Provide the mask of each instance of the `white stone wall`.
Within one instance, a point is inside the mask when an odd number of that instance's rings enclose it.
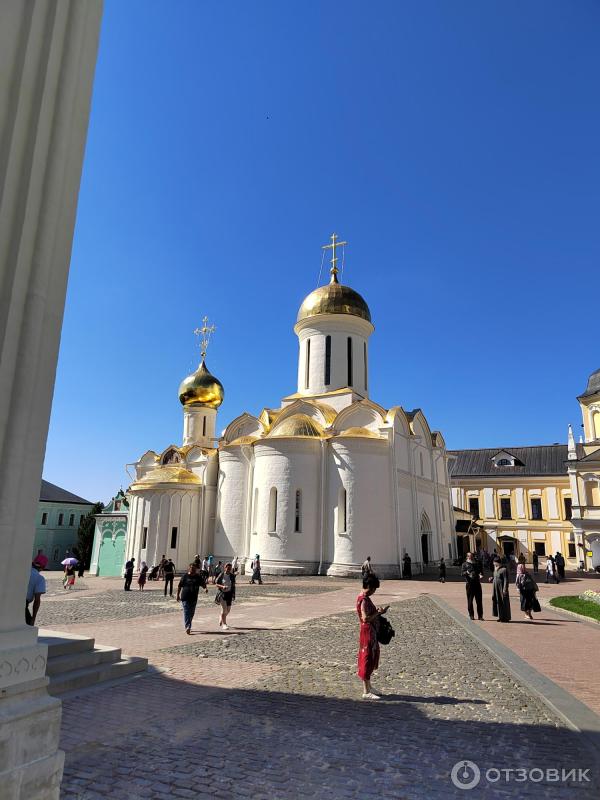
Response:
[[[265,571],[304,572],[313,572],[320,559],[320,485],[321,439],[278,439],[274,438],[254,446],[254,473],[252,491],[253,500],[258,489],[258,507],[252,515],[256,522],[250,537],[250,557],[259,552]],[[276,531],[269,531],[269,507],[271,488],[277,488],[277,510]],[[295,493],[298,489],[302,492],[301,509],[301,532],[294,531],[295,513]]]
[[[327,552],[329,564],[328,575],[347,574],[358,570],[367,556],[371,556],[373,564],[383,573],[388,565],[397,565],[397,550],[392,523],[393,505],[388,444],[386,440],[347,437],[331,440],[327,461]],[[338,531],[338,510],[339,490],[343,486],[347,494],[347,518],[345,531]]]
[[[352,386],[357,393],[363,397],[368,397],[368,379],[365,387],[365,361],[364,357],[365,345],[367,349],[367,368],[368,366],[368,340],[374,327],[366,320],[348,315],[320,315],[300,322],[294,327],[299,339],[298,380],[298,393],[309,396],[348,387],[348,368],[347,345],[348,336],[352,338]],[[327,334],[331,336],[331,356],[330,383],[325,385],[325,355]],[[306,386],[306,370],[307,342],[310,338],[309,386]]]
[[[249,464],[242,451],[241,445],[221,450],[219,456],[219,471],[217,509],[214,537],[211,551],[217,559],[225,560],[237,555],[241,557],[247,555],[246,532],[248,478]]]

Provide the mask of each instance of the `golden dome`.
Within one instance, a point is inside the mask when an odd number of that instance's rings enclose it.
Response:
[[[307,437],[320,438],[323,432],[321,426],[306,414],[295,414],[283,420],[269,435],[269,438],[288,437]]]
[[[168,483],[187,484],[200,484],[201,480],[195,473],[182,467],[173,465],[159,467],[153,470],[143,477],[132,484],[131,489],[142,488],[156,484]]]
[[[362,296],[349,287],[339,284],[337,280],[337,274],[333,272],[330,283],[317,288],[306,297],[300,307],[297,318],[297,322],[320,314],[345,314],[357,316],[371,323],[371,317],[369,308]]]
[[[209,372],[203,359],[199,367],[195,372],[184,379],[180,385],[179,390],[179,399],[183,406],[204,406],[216,409],[221,405],[224,399],[224,388],[220,381]]]
[[[379,434],[368,429],[364,427],[351,427],[344,430],[337,435],[347,437],[359,437],[376,438],[380,438]]]

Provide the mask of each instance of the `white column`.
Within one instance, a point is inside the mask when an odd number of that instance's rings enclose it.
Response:
[[[24,624],[24,599],[30,569],[35,519],[55,375],[75,217],[102,9],[102,0],[4,0],[0,4],[0,214],[0,466],[0,638],[0,795],[14,799],[58,798],[63,756],[59,750],[60,702],[46,695],[46,648],[37,644],[37,630]]]

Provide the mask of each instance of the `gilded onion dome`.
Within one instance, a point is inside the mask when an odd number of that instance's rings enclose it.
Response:
[[[329,284],[317,288],[306,297],[300,307],[297,318],[297,323],[301,320],[322,314],[345,314],[357,316],[369,322],[371,321],[370,309],[362,296],[350,287],[338,283],[336,271],[332,271],[331,279]]]
[[[201,363],[197,370],[182,381],[179,388],[179,399],[183,406],[203,406],[217,409],[222,403],[224,399],[224,388],[220,381],[208,371],[203,358]]]

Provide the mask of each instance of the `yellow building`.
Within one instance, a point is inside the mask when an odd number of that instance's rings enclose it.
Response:
[[[478,537],[482,547],[491,553],[495,550],[507,556],[512,552],[518,557],[522,552],[530,563],[534,550],[541,557],[561,551],[570,569],[578,566],[578,557],[572,521],[572,495],[566,467],[567,445],[556,444],[545,446],[451,451],[450,455],[456,457],[450,463],[453,504],[469,512],[481,527]]]
[[[585,392],[577,398],[581,408],[583,420],[584,441],[576,445],[570,429],[569,438],[567,467],[573,501],[573,525],[578,547],[583,553],[586,567],[600,567],[600,369],[591,374]]]
[[[534,551],[541,557],[561,552],[569,569],[600,567],[600,369],[590,376],[586,390],[578,399],[583,417],[584,440],[576,445],[570,425],[567,444],[452,451],[449,465],[454,506],[467,511],[480,526],[476,543],[491,553],[495,550],[507,556],[512,552],[518,557],[522,553],[530,564]],[[462,543],[457,537],[459,556]]]

